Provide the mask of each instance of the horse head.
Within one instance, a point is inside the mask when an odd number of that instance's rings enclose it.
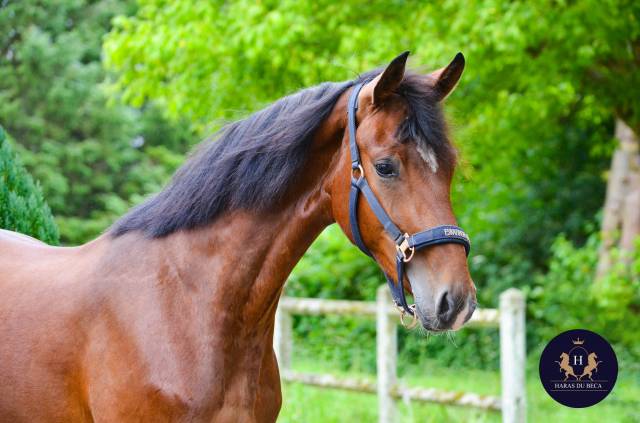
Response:
[[[389,221],[407,235],[430,228],[456,225],[450,198],[450,188],[456,163],[456,151],[448,139],[442,111],[442,103],[458,82],[464,67],[464,57],[459,53],[447,67],[426,75],[404,72],[408,52],[397,57],[383,70],[373,74],[355,97],[357,132],[353,131],[356,148],[349,144],[349,131],[345,131],[341,160],[344,165],[341,176],[335,180],[332,196],[334,217],[347,235],[364,250],[370,253],[404,298],[403,288],[414,295],[415,313],[425,329],[436,331],[459,328],[470,318],[476,306],[476,290],[468,270],[465,245],[448,241],[422,249],[399,250],[399,241],[389,237]],[[360,195],[355,213],[347,208],[350,184],[365,176],[371,191],[379,203],[378,211],[367,196]],[[398,261],[399,251],[406,262],[406,273],[397,269],[405,264]],[[460,229],[449,229],[454,235],[467,237]],[[389,216],[388,222],[380,218],[380,207]],[[354,234],[353,223],[355,217],[359,234]]]

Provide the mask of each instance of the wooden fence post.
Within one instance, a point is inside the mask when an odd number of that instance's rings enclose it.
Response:
[[[392,299],[386,284],[378,288],[377,293],[377,380],[378,412],[380,423],[393,423],[397,421],[397,412],[392,393],[396,389],[397,381],[397,324],[389,314],[388,311],[389,304],[392,304]]]
[[[291,314],[279,307],[276,309],[274,336],[274,348],[278,363],[281,372],[287,371],[291,369],[291,361],[293,344],[292,327],[293,326]]]
[[[523,292],[511,287],[500,295],[500,354],[502,413],[504,423],[522,423],[526,421],[526,389],[525,366],[526,355],[525,350],[525,300]]]

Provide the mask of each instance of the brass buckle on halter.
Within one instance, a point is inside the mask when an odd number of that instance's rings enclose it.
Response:
[[[397,243],[396,246],[397,251],[401,256],[405,263],[409,262],[413,258],[415,251],[415,247],[410,247],[409,240],[410,236],[405,232],[403,241],[398,245]],[[410,255],[407,257],[407,251],[410,251]]]
[[[404,318],[407,313],[401,306],[397,305],[396,306],[400,312],[400,319],[402,326],[409,330],[414,328],[417,324],[418,323],[418,319],[416,309],[416,304],[412,304],[408,306],[412,310],[413,314],[411,322],[407,324],[404,319]]]

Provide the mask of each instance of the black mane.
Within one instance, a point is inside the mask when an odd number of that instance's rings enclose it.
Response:
[[[113,225],[109,232],[115,237],[131,231],[141,231],[148,237],[162,237],[182,229],[191,229],[209,224],[225,211],[241,209],[250,210],[266,210],[281,198],[306,161],[310,143],[317,128],[329,115],[339,96],[356,83],[368,80],[381,71],[377,70],[363,75],[356,80],[339,83],[324,83],[283,98],[249,117],[226,126],[211,141],[204,143],[176,173],[164,190],[134,208]],[[430,146],[438,158],[450,162],[454,154],[448,141],[441,109],[433,92],[423,76],[408,73],[397,91],[408,103],[409,117],[397,130],[400,140],[412,139]]]

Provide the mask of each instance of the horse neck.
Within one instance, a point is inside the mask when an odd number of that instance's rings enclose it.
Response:
[[[159,240],[156,251],[163,256],[163,261],[169,260],[180,268],[173,273],[180,274],[180,283],[199,286],[198,292],[208,295],[216,313],[236,322],[247,322],[236,328],[254,330],[261,328],[272,331],[275,310],[284,283],[297,262],[322,230],[334,221],[330,192],[335,180],[348,170],[347,148],[343,141],[347,98],[343,95],[336,104],[333,111],[317,130],[308,155],[309,159],[302,173],[293,183],[284,199],[272,210],[265,212],[240,211],[234,210],[222,215],[211,224],[202,228],[188,231],[181,231]]]

